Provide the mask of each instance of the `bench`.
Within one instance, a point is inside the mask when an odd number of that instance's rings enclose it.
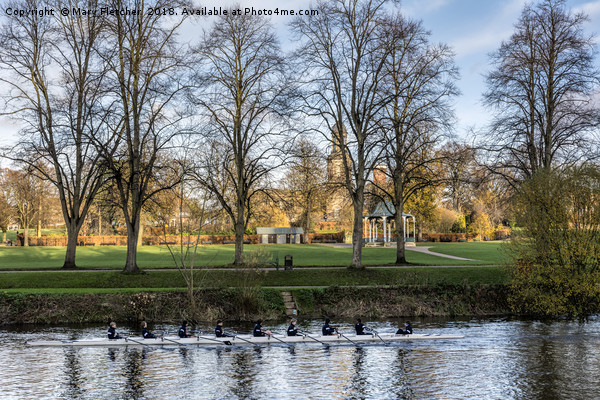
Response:
[[[245,240],[244,239],[243,244],[251,244],[251,241],[249,240]]]
[[[212,243],[212,241],[208,240],[210,241],[203,241],[205,240],[201,241],[201,244],[204,245],[211,245]]]
[[[95,246],[95,243],[84,243],[84,246]]]
[[[223,244],[235,244],[235,241],[229,240],[225,240],[224,239]]]
[[[168,241],[166,242],[162,241],[164,242],[159,242],[160,245],[175,245],[178,244],[174,241]]]
[[[337,243],[337,240],[325,240],[324,243]]]
[[[311,243],[322,243],[322,241],[320,240],[312,240]]]
[[[116,242],[104,242],[99,245],[103,246],[112,246],[116,245]]]

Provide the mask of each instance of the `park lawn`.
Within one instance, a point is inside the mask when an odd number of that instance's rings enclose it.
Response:
[[[254,272],[235,270],[205,270],[197,271],[195,279],[197,287],[205,288],[261,286],[266,287],[335,286],[384,286],[431,285],[444,284],[453,285],[506,284],[508,277],[505,269],[500,267],[473,266],[475,267],[433,267],[427,268],[411,267],[389,268],[373,268],[356,271],[345,269],[335,269],[321,268],[287,271],[266,271]],[[0,291],[15,291],[37,289],[88,289],[92,290],[101,289],[169,290],[186,288],[185,282],[179,271],[167,270],[150,270],[143,274],[123,274],[117,271],[47,271],[25,272],[7,272],[0,274]]]
[[[246,245],[243,250],[252,258],[266,261],[276,254],[279,259],[279,264],[283,265],[285,255],[292,255],[294,266],[347,266],[351,263],[352,247],[334,247],[322,245]],[[479,260],[477,261],[462,261],[429,255],[408,250],[406,256],[409,263],[420,265],[473,265],[502,264],[499,249],[500,245],[497,241],[488,243],[438,243],[430,250]],[[0,247],[0,270],[39,270],[60,268],[64,261],[65,247]],[[123,269],[125,262],[126,246],[107,246],[105,247],[82,247],[77,249],[77,263],[80,268],[89,269]],[[202,267],[218,267],[231,265],[234,257],[234,245],[211,245],[207,246],[199,246],[194,265]],[[143,269],[174,268],[175,264],[167,246],[141,246],[138,250],[138,266]],[[368,265],[389,265],[395,261],[396,248],[363,248],[363,264]],[[180,248],[172,248],[175,252]]]
[[[492,265],[503,265],[510,261],[510,256],[508,247],[509,243],[504,241],[482,241],[480,242],[440,242],[430,243],[432,242],[419,243],[418,246],[422,246],[429,247],[430,251],[443,254],[478,260],[485,264]]]

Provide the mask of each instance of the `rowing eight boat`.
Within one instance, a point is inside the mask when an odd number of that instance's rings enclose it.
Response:
[[[259,337],[253,337],[249,335],[241,335],[233,337],[211,338],[196,337],[186,338],[170,337],[166,338],[146,339],[139,337],[112,340],[106,339],[59,340],[49,341],[36,341],[26,342],[30,346],[126,346],[170,346],[193,345],[219,345],[219,341],[226,345],[230,344],[241,345],[255,344],[257,345],[285,343],[295,344],[300,343],[317,343],[313,337],[305,336],[287,336],[279,335]],[[363,343],[381,343],[382,339],[387,342],[418,340],[435,340],[460,339],[465,335],[430,334],[414,334],[406,335],[386,334],[368,335],[345,335],[317,336],[319,342],[326,344],[339,344],[352,342]]]

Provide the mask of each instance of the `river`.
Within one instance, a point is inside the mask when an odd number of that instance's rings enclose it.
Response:
[[[600,318],[593,318],[584,322],[568,321],[545,322],[526,320],[416,320],[413,324],[416,333],[457,333],[466,335],[463,339],[355,346],[351,344],[325,347],[317,342],[290,347],[280,344],[257,348],[246,346],[232,346],[164,348],[35,348],[24,345],[27,340],[82,338],[104,336],[104,326],[70,327],[28,327],[0,329],[0,399],[158,399],[442,399],[600,399]],[[381,332],[394,332],[397,322],[380,321],[367,324]],[[300,320],[300,327],[309,332],[320,332],[321,320]],[[288,325],[284,322],[271,322],[262,326],[282,333]],[[352,332],[352,321],[338,322],[341,331]],[[252,326],[246,324],[228,328],[247,333]],[[157,331],[174,330],[177,326],[159,325]],[[211,326],[200,326],[203,332],[213,331]]]

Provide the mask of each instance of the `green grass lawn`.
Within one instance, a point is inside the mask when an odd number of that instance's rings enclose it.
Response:
[[[431,246],[431,251],[479,260],[470,262],[443,258],[407,250],[407,259],[409,263],[421,265],[479,265],[502,264],[507,257],[501,250],[502,246],[501,242],[470,242],[468,243],[431,243],[422,245]],[[348,266],[351,262],[352,248],[337,248],[321,245],[245,245],[244,249],[245,253],[278,254],[280,265],[283,265],[285,255],[292,255],[294,266]],[[52,269],[60,268],[64,260],[65,247],[0,247],[0,268],[5,270]],[[77,263],[79,267],[89,269],[99,268],[122,269],[125,262],[126,248],[122,246],[107,246],[105,247],[82,247],[77,249]],[[234,256],[234,245],[211,245],[199,247],[195,264],[199,266],[209,267],[224,266],[232,263]],[[138,251],[138,265],[143,269],[174,268],[174,262],[166,246],[141,246]],[[385,265],[394,263],[396,248],[363,248],[363,264],[368,265]]]
[[[272,271],[256,273],[248,280],[247,275],[235,270],[206,270],[198,271],[195,280],[199,287],[235,287],[246,286],[250,280],[255,285],[274,287],[331,286],[363,286],[459,284],[502,284],[507,282],[506,270],[501,267],[480,267],[382,268],[351,271],[344,269],[310,269],[287,271]],[[69,272],[65,271],[9,272],[0,274],[0,291],[13,292],[44,291],[73,292],[78,293],[102,290],[119,289],[127,291],[136,290],[173,290],[185,288],[185,281],[178,271],[151,270],[144,274],[124,275],[117,271],[103,271]]]
[[[487,242],[453,242],[419,243],[418,246],[423,246],[430,247],[429,250],[435,252],[455,256],[479,260],[487,264],[499,265],[504,264],[509,260],[508,248],[508,243],[499,241],[489,241]]]

